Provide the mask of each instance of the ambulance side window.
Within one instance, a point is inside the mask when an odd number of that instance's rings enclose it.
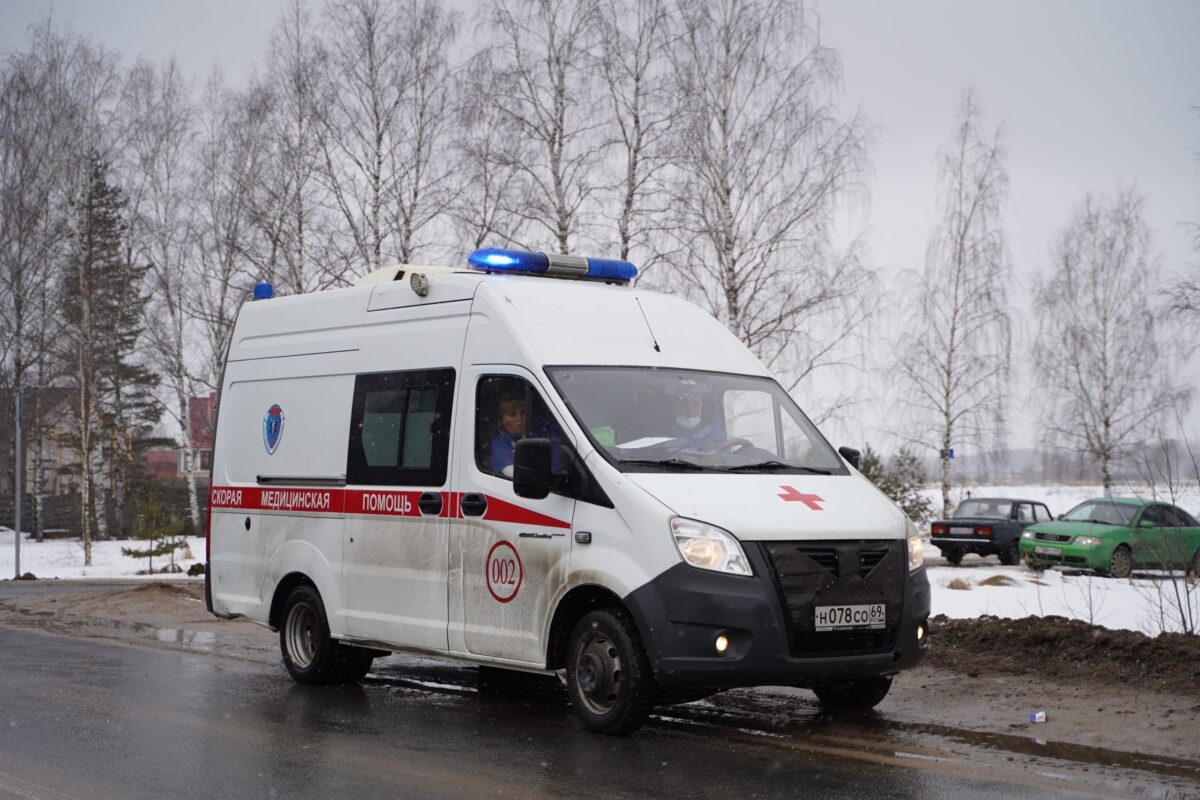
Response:
[[[480,471],[511,480],[514,444],[517,440],[530,436],[550,438],[556,450],[560,447],[561,432],[539,394],[527,380],[513,376],[487,376],[480,379],[477,387],[476,406],[476,462]],[[555,459],[556,465],[560,458],[556,452]]]
[[[361,375],[356,376],[347,464],[347,482],[351,484],[423,486],[443,486],[446,480],[449,446],[449,433],[455,370],[443,369]]]
[[[476,465],[481,472],[511,481],[516,441],[527,436],[550,439],[552,446],[552,493],[609,508],[614,506],[582,462],[547,407],[539,392],[525,379],[509,375],[495,375],[480,377],[476,394],[475,449]]]

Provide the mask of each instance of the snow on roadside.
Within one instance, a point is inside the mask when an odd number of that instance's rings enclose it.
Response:
[[[1149,636],[1183,630],[1175,581],[1184,581],[1182,575],[1139,571],[1129,581],[1108,578],[1081,571],[1052,569],[1039,574],[1023,566],[1001,567],[994,556],[985,559],[968,554],[960,567],[932,566],[928,568],[933,613],[955,618],[974,618],[985,615],[1011,618],[1058,616],[1079,620],[1107,628],[1139,631]],[[1192,586],[1192,620],[1200,618],[1200,590]]]
[[[1065,513],[1083,501],[1104,496],[1103,486],[1097,485],[983,485],[957,484],[951,492],[951,504],[956,505],[969,494],[973,497],[994,497],[1017,498],[1044,502],[1054,516]],[[1154,487],[1143,484],[1129,484],[1113,486],[1112,496],[1131,497],[1159,500],[1177,505],[1195,516],[1200,517],[1200,486],[1192,483],[1186,486],[1176,488],[1175,497],[1164,487]],[[929,499],[936,516],[940,516],[941,500],[941,491],[939,487],[921,489],[922,494]]]
[[[965,556],[961,567],[929,566],[933,612],[955,618],[972,618],[984,615],[1013,618],[1057,615],[1113,629],[1129,629],[1153,636],[1165,631],[1177,632],[1183,629],[1180,605],[1187,600],[1177,600],[1176,589],[1182,587],[1182,575],[1139,571],[1129,580],[1110,579],[1079,570],[1052,569],[1038,574],[1024,566],[1002,567],[996,557]],[[1105,496],[1101,485],[958,485],[950,496],[953,503],[960,502],[969,490],[972,497],[1009,497],[1045,502],[1052,513],[1059,516],[1087,499]],[[1115,485],[1112,496],[1158,499],[1177,505],[1200,517],[1200,487],[1193,484],[1177,489],[1174,498],[1169,491],[1142,484]],[[1191,620],[1200,620],[1200,587],[1191,587]],[[926,488],[922,493],[930,499],[932,507],[940,510],[940,488]],[[925,542],[926,559],[940,558],[940,551]]]
[[[1173,591],[1181,577],[1138,571],[1131,581],[1105,578],[1078,571],[1049,570],[1038,575],[1024,566],[1004,567],[993,557],[967,555],[961,567],[931,565],[927,571],[932,589],[933,613],[956,618],[971,618],[986,615],[1014,618],[1057,615],[1116,629],[1130,629],[1150,635],[1181,629]],[[31,572],[42,579],[122,578],[152,580],[187,578],[185,574],[138,576],[137,571],[146,567],[146,560],[122,556],[119,549],[142,546],[137,541],[106,541],[93,544],[93,566],[84,568],[82,546],[78,540],[53,540],[37,543],[25,537],[21,550],[21,572]],[[1061,514],[1083,500],[1104,495],[1099,486],[971,486],[972,496],[1022,497],[1046,502],[1054,514]],[[14,570],[13,530],[0,527],[0,580],[12,579]],[[204,559],[205,541],[199,536],[188,540],[192,559],[177,558],[183,569]],[[1177,503],[1194,514],[1200,511],[1200,492],[1192,488]],[[1123,496],[1154,496],[1144,487],[1126,487],[1113,493]],[[938,559],[940,552],[926,542],[926,559]],[[1200,603],[1200,588],[1192,587],[1192,603]],[[938,490],[926,490],[931,499],[940,502]],[[1192,609],[1193,619],[1200,619],[1200,608]]]
[[[98,541],[93,543],[93,565],[85,568],[82,543],[77,539],[59,539],[36,542],[26,533],[21,543],[21,573],[31,573],[40,579],[58,578],[63,579],[107,578],[159,580],[187,579],[186,571],[191,564],[204,561],[205,541],[201,536],[188,538],[188,549],[177,551],[175,562],[182,567],[183,572],[138,576],[137,571],[146,569],[148,560],[121,555],[121,548],[144,548],[147,543],[135,540]],[[0,527],[0,580],[14,578],[15,543],[12,529]],[[161,557],[154,560],[155,570],[170,562]]]

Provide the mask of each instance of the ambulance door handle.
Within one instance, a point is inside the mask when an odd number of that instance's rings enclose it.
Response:
[[[422,514],[428,516],[436,516],[440,514],[442,509],[442,494],[439,492],[423,492],[420,496],[418,502],[418,507]]]
[[[463,495],[460,505],[463,514],[467,516],[481,516],[485,513],[487,505],[486,497],[482,494],[476,493],[470,493]]]

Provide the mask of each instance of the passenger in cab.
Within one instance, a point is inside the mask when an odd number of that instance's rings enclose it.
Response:
[[[517,441],[530,435],[549,439],[552,443],[552,469],[557,471],[559,459],[559,445],[561,434],[556,423],[546,413],[540,414],[534,430],[530,433],[529,410],[525,392],[518,390],[509,390],[500,395],[497,405],[496,423],[497,431],[492,440],[490,450],[491,469],[507,478],[512,479],[515,447]]]

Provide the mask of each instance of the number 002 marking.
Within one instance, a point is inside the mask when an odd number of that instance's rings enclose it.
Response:
[[[488,589],[493,598],[500,603],[507,603],[515,598],[523,580],[523,567],[515,548],[507,541],[501,540],[494,545],[489,552],[485,565],[485,575]]]

